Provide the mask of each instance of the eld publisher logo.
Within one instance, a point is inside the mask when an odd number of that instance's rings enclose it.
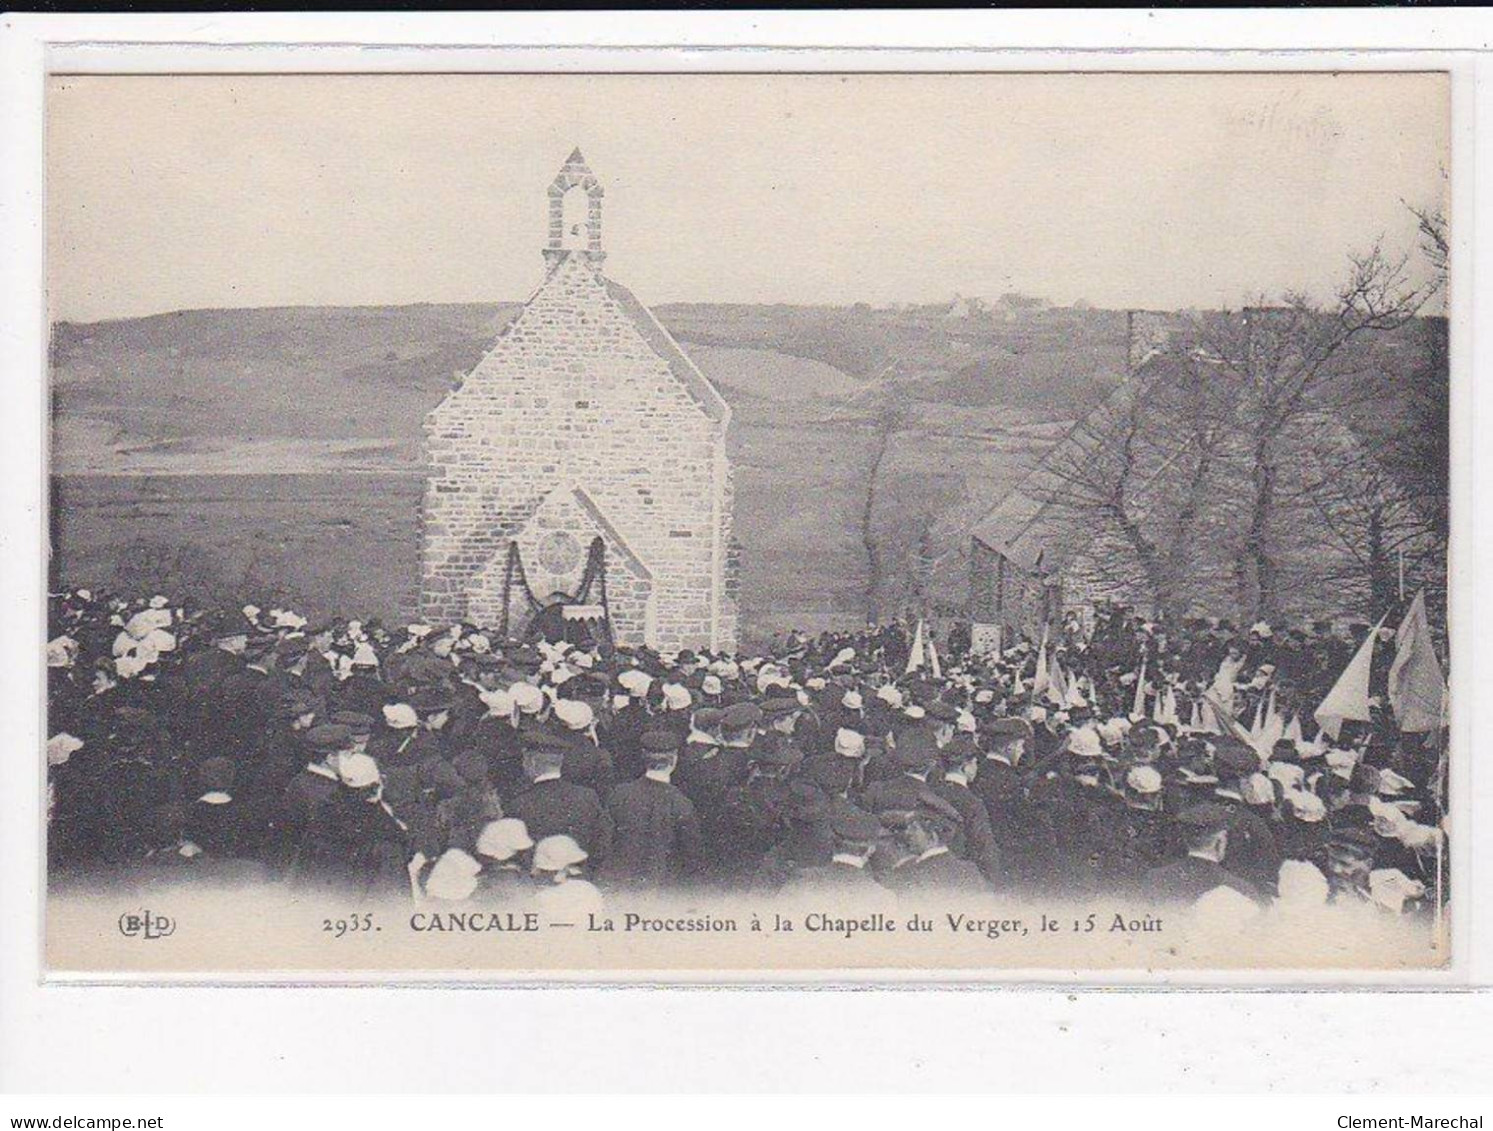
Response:
[[[135,937],[151,940],[169,937],[175,932],[176,924],[174,920],[166,916],[154,914],[147,910],[137,913],[126,912],[120,916],[118,923],[120,933],[127,937]]]

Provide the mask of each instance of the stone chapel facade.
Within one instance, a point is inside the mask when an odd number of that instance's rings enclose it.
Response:
[[[518,638],[542,608],[561,608],[595,618],[604,611],[616,644],[733,652],[737,635],[736,555],[732,537],[732,475],[725,448],[730,408],[651,313],[624,287],[604,276],[601,216],[603,189],[576,149],[550,186],[545,279],[481,361],[428,416],[425,423],[426,484],[422,509],[421,616],[444,624],[462,620]]]

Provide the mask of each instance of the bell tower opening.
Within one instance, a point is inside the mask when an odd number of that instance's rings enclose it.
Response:
[[[548,189],[549,211],[548,240],[543,254],[546,260],[552,267],[570,254],[581,254],[598,266],[605,258],[602,241],[602,210],[603,190],[578,148],[570,154]]]
[[[587,230],[589,198],[584,188],[577,184],[566,191],[562,198],[562,228],[561,245],[564,250],[587,250],[589,242],[589,235]]]

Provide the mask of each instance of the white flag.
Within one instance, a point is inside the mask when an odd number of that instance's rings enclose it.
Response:
[[[1067,708],[1069,695],[1066,681],[1060,664],[1054,656],[1051,663],[1046,691],[1047,696],[1056,708],[1061,710]]]
[[[1401,732],[1416,733],[1436,730],[1445,724],[1446,683],[1432,641],[1423,591],[1416,596],[1399,628],[1396,638],[1396,654],[1388,675],[1388,694]]]
[[[1313,714],[1320,728],[1336,742],[1344,721],[1369,721],[1371,717],[1369,701],[1369,687],[1373,652],[1378,633],[1387,618],[1387,612],[1368,634],[1332,688]]]
[[[1263,723],[1256,736],[1255,747],[1268,760],[1275,745],[1285,734],[1285,722],[1278,709],[1276,689],[1272,688],[1269,693],[1268,704],[1263,713]]]
[[[920,618],[917,624],[904,674],[910,674],[922,667],[925,660],[923,653],[924,643],[924,629],[923,622]]]
[[[1285,728],[1282,737],[1296,743],[1304,742],[1304,738],[1300,722],[1299,715],[1293,715],[1290,721]]]
[[[1136,681],[1136,686],[1131,711],[1132,718],[1145,718],[1145,691],[1147,666],[1144,657]]]
[[[1036,663],[1036,670],[1032,687],[1032,694],[1034,698],[1046,692],[1048,688],[1050,678],[1048,668],[1047,648],[1048,634],[1045,625]]]

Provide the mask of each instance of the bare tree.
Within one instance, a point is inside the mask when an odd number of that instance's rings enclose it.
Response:
[[[1219,381],[1216,365],[1202,358],[1184,333],[1151,357],[1098,409],[1077,424],[1043,464],[1038,500],[1052,509],[1059,525],[1074,527],[1080,541],[1108,534],[1118,539],[1123,554],[1094,554],[1091,567],[1111,590],[1144,597],[1164,616],[1180,616],[1187,604],[1189,580],[1197,563],[1198,527],[1233,425],[1235,407],[1229,383]]]
[[[1388,609],[1411,591],[1424,587],[1438,600],[1444,592],[1444,546],[1402,478],[1389,468],[1380,450],[1359,440],[1336,418],[1323,413],[1309,432],[1309,442],[1299,447],[1290,490],[1283,493],[1283,502],[1310,509],[1324,546],[1336,552],[1315,557],[1316,581],[1327,592],[1353,595],[1369,609]]]
[[[1107,529],[1116,532],[1130,552],[1124,555],[1099,554],[1094,561],[1106,584],[1120,590],[1137,587],[1160,600],[1169,587],[1164,572],[1164,556],[1147,530],[1139,500],[1147,481],[1150,440],[1145,400],[1133,386],[1123,386],[1104,405],[1075,424],[1042,466],[1038,501],[1051,509],[1054,529],[1062,527],[1072,531],[1066,537],[1086,541]]]
[[[882,552],[875,525],[878,486],[882,467],[889,452],[895,435],[902,427],[901,412],[895,404],[887,403],[882,405],[876,416],[872,460],[867,473],[860,520],[860,530],[867,563],[867,577],[865,589],[865,612],[868,625],[879,623],[881,610],[880,595],[883,579]]]
[[[1280,613],[1282,590],[1279,547],[1283,459],[1304,421],[1325,406],[1341,413],[1376,390],[1354,378],[1362,374],[1363,358],[1353,349],[1361,339],[1398,329],[1414,318],[1428,294],[1409,285],[1405,259],[1390,259],[1378,248],[1352,259],[1349,273],[1330,310],[1317,307],[1302,295],[1289,295],[1282,305],[1204,316],[1197,320],[1196,339],[1205,356],[1218,364],[1221,377],[1237,385],[1239,425],[1245,438],[1248,481],[1247,521],[1239,543],[1236,570],[1241,608],[1249,615],[1268,620]]]
[[[1407,384],[1406,409],[1399,428],[1386,439],[1386,460],[1406,486],[1436,536],[1444,545],[1449,533],[1449,470],[1450,466],[1449,403],[1450,384],[1448,326],[1445,317],[1425,317],[1418,328],[1419,361]],[[1445,290],[1449,260],[1449,241],[1445,218],[1439,211],[1412,208],[1421,236],[1421,252],[1432,273],[1431,294]]]
[[[1422,253],[1433,273],[1433,287],[1438,290],[1444,287],[1447,282],[1450,254],[1448,225],[1444,213],[1438,208],[1425,208],[1406,205],[1416,218]]]
[[[858,523],[861,540],[865,552],[867,575],[862,599],[867,624],[878,624],[881,618],[881,593],[885,572],[882,549],[876,527],[878,493],[882,469],[896,436],[905,426],[903,409],[896,384],[899,362],[895,357],[866,385],[823,421],[826,425],[848,419],[858,405],[867,402],[875,406],[869,421],[873,430],[871,441],[871,461],[866,473]]]
[[[1356,409],[1381,399],[1388,384],[1404,385],[1402,371],[1386,377],[1383,361],[1368,342],[1413,320],[1429,292],[1408,284],[1404,260],[1390,260],[1378,248],[1352,260],[1348,276],[1331,306],[1322,309],[1296,294],[1273,306],[1179,317],[1111,398],[1073,428],[1043,463],[1035,497],[1076,540],[1110,540],[1083,563],[1126,600],[1146,597],[1160,613],[1175,618],[1197,603],[1216,604],[1218,584],[1232,585],[1236,612],[1251,618],[1276,619],[1290,589],[1282,539],[1299,534],[1288,521],[1306,507],[1313,512],[1314,537],[1338,542],[1370,589],[1383,591],[1388,563],[1396,563],[1418,512],[1379,461],[1365,462],[1346,422]],[[1327,463],[1304,465],[1297,456],[1321,448]],[[1321,421],[1334,422],[1333,446],[1323,447]],[[1348,483],[1358,483],[1363,495],[1348,497]]]

